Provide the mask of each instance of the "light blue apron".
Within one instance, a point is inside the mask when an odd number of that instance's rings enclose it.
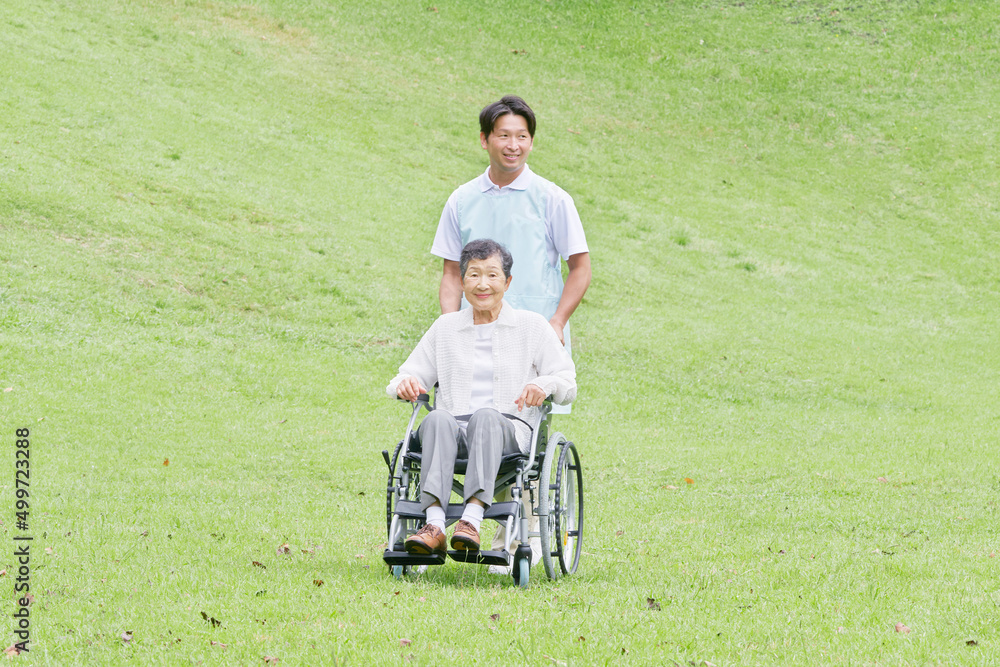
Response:
[[[503,189],[500,194],[482,192],[477,180],[467,184],[456,201],[459,225],[463,247],[471,240],[487,238],[502,243],[513,256],[512,283],[503,300],[512,307],[539,313],[549,321],[555,313],[562,295],[563,283],[560,265],[554,266],[548,260],[548,241],[544,218],[547,205],[543,179],[534,174],[525,190]],[[563,331],[566,351],[571,354],[569,323]],[[553,413],[569,413],[569,406],[554,406]],[[462,308],[467,307],[469,303],[462,297]]]

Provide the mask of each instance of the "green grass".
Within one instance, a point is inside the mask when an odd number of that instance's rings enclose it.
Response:
[[[103,2],[6,2],[0,17],[0,424],[12,458],[16,427],[32,428],[32,651],[15,659],[28,664],[265,664],[450,664],[981,665],[1000,661],[997,519],[1000,249],[996,62],[999,10],[992,3],[778,1],[365,3],[175,1]],[[581,388],[575,412],[558,423],[581,448],[586,482],[586,552],[578,575],[550,583],[539,567],[528,590],[455,563],[397,583],[382,565],[385,472],[379,452],[399,440],[408,411],[384,397],[383,387],[435,316],[439,262],[427,253],[441,209],[450,191],[485,168],[475,118],[482,105],[510,91],[526,97],[540,116],[532,167],[572,193],[585,223],[594,262],[594,283],[572,321]],[[14,613],[13,475],[3,487],[7,617]]]

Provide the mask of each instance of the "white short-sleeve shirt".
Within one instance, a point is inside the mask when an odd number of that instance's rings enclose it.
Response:
[[[460,216],[457,203],[461,196],[468,196],[470,190],[482,197],[513,197],[517,203],[526,207],[531,205],[526,194],[531,187],[543,191],[545,198],[544,222],[547,240],[546,257],[541,257],[536,261],[547,261],[550,265],[558,266],[560,257],[566,259],[575,254],[589,252],[583,227],[572,197],[561,188],[534,173],[526,164],[524,170],[510,185],[500,188],[490,180],[488,167],[483,174],[455,190],[449,198],[442,213],[431,250],[432,254],[447,260],[458,261],[463,247]],[[510,246],[509,241],[502,238],[493,239]],[[475,223],[467,223],[474,227]]]

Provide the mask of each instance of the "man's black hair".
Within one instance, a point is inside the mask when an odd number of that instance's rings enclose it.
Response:
[[[523,117],[527,124],[529,135],[533,138],[535,132],[536,122],[534,112],[522,98],[509,94],[498,101],[484,107],[480,114],[479,119],[482,134],[487,137],[491,134],[498,119],[504,115],[513,114]]]

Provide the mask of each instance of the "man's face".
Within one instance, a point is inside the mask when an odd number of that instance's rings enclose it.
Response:
[[[526,120],[521,116],[513,114],[508,114],[498,118],[491,133],[488,137],[481,133],[481,145],[489,153],[491,176],[505,180],[509,177],[512,181],[521,171],[532,149],[533,139],[529,133]]]

